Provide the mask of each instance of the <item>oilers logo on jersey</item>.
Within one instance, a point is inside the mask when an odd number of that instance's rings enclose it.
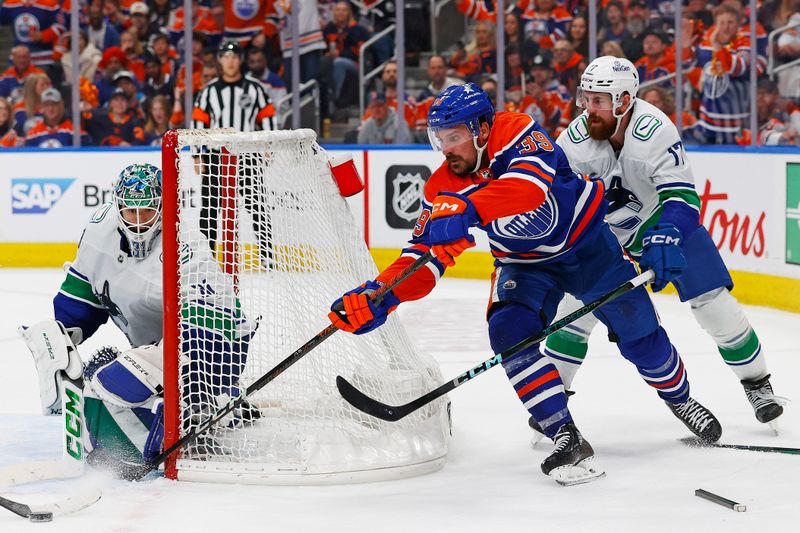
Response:
[[[259,0],[233,0],[231,7],[237,18],[244,20],[249,20],[255,17],[258,13],[260,5]]]
[[[14,29],[17,39],[22,42],[32,42],[31,35],[34,34],[38,34],[40,30],[40,26],[39,21],[36,17],[29,13],[22,13],[14,19]]]
[[[496,220],[492,223],[492,231],[498,236],[510,239],[540,239],[546,237],[552,233],[557,224],[558,218],[558,207],[553,199],[552,194],[548,194],[545,201],[538,209],[509,217],[503,217]]]

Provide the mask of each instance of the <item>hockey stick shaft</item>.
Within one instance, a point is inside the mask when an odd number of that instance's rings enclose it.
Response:
[[[195,441],[199,436],[207,431],[241,404],[249,397],[279,376],[308,353],[332,336],[338,329],[332,323],[316,335],[249,386],[243,394],[231,399],[226,405],[218,410],[215,414],[179,439],[167,449],[152,459],[142,464],[127,469],[127,476],[137,479],[156,469],[171,455],[180,448]],[[371,301],[378,303],[382,300],[384,295],[395,288],[434,258],[430,251],[424,254],[403,270],[388,284],[375,291],[370,297]]]
[[[712,443],[702,441],[694,437],[688,437],[679,440],[684,444],[690,447],[701,448],[718,448],[771,453],[776,453],[792,455],[800,455],[800,448],[771,446],[765,445],[731,444],[721,443],[716,442]]]
[[[606,294],[558,320],[535,334],[523,340],[501,353],[497,354],[424,395],[406,404],[398,406],[389,406],[369,397],[357,389],[341,376],[337,376],[337,387],[346,401],[363,412],[387,421],[397,421],[473,379],[518,353],[542,341],[548,336],[581,317],[624,294],[654,279],[654,273],[648,270]]]

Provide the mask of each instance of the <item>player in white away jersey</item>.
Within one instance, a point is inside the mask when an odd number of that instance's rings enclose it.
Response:
[[[739,379],[759,421],[767,424],[781,415],[783,400],[773,394],[761,345],[741,306],[730,293],[733,282],[712,238],[699,220],[700,200],[695,190],[693,175],[676,127],[664,113],[649,103],[636,98],[639,83],[636,69],[628,60],[605,56],[594,60],[582,75],[576,102],[585,109],[557,139],[574,170],[593,179],[602,179],[606,186],[605,196],[609,204],[606,220],[629,255],[638,260],[643,270],[660,262],[665,266],[666,276],[650,285],[657,292],[672,281],[682,301],[688,301],[698,323],[714,340],[724,361]],[[544,351],[556,364],[566,388],[570,385],[588,350],[588,337],[598,321],[593,315],[587,315],[548,338]],[[566,299],[561,304],[560,312],[578,305]]]
[[[159,454],[163,432],[163,363],[161,347],[163,312],[161,216],[161,171],[153,165],[135,163],[122,170],[114,186],[114,201],[103,205],[93,214],[82,235],[77,254],[54,301],[55,320],[48,320],[20,330],[33,354],[40,378],[42,405],[45,414],[59,414],[61,405],[59,384],[62,370],[73,380],[84,382],[84,415],[91,442],[86,444],[94,456],[138,463]],[[239,393],[237,379],[245,365],[248,343],[257,326],[246,318],[240,310],[231,277],[222,272],[207,246],[194,249],[185,244],[180,251],[183,302],[181,330],[183,353],[188,355],[189,371],[200,365],[231,364],[234,376],[196,385],[184,393],[211,407]],[[109,317],[127,336],[132,348],[122,353],[114,347],[103,347],[84,365],[74,347],[93,334]],[[258,417],[247,406],[238,419]],[[200,350],[210,344],[214,350]]]

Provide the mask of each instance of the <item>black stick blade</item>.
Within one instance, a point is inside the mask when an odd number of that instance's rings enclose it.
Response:
[[[342,376],[337,376],[336,381],[337,387],[341,395],[347,402],[360,411],[372,416],[387,421],[394,422],[405,416],[398,412],[396,408],[378,401],[370,397],[363,393],[351,384]]]
[[[17,502],[0,497],[0,506],[20,516],[25,518],[29,518],[31,514],[31,509],[28,505]]]

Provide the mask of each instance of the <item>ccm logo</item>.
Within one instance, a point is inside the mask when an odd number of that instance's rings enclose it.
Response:
[[[643,245],[646,246],[650,244],[657,245],[672,245],[670,244],[679,245],[680,243],[680,238],[663,235],[653,235],[643,239]]]
[[[434,204],[432,211],[435,212],[444,211],[448,210],[453,212],[457,212],[462,206],[458,203],[452,204],[445,202]]]

